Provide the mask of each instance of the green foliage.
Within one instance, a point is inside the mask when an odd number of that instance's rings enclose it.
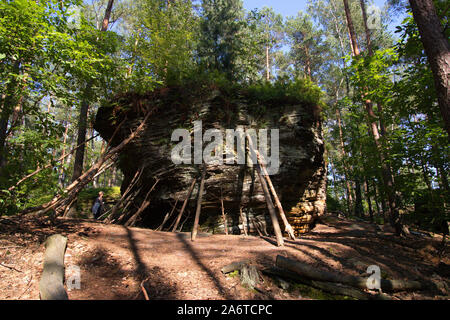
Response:
[[[95,200],[98,196],[98,194],[101,190],[103,193],[103,201],[107,207],[120,199],[121,195],[120,191],[120,187],[116,186],[110,187],[86,188],[79,193],[77,205],[78,213],[80,217],[89,217],[91,214],[91,209]]]
[[[119,199],[121,195],[120,191],[120,187],[116,186],[112,187],[107,187],[91,188],[87,188],[81,191],[79,194],[78,198],[82,201],[92,201],[96,199],[100,191],[103,192],[103,199],[108,202],[108,201],[112,201],[117,200]]]
[[[201,13],[200,30],[201,35],[198,47],[199,56],[202,68],[209,70],[216,70],[227,75],[228,78],[235,80],[240,78],[238,71],[238,61],[242,44],[243,37],[242,37],[245,24],[243,20],[244,14],[242,0],[203,0]]]
[[[269,106],[273,106],[282,103],[292,104],[301,103],[316,105],[320,105],[320,100],[322,96],[322,91],[308,79],[299,79],[292,81],[284,79],[280,79],[274,82],[260,82],[249,86],[247,90],[248,95],[252,101],[256,101],[267,104]]]
[[[130,80],[137,85],[140,92],[151,89],[152,81],[143,87],[141,82],[151,79],[157,80],[169,84],[175,84],[192,72],[193,67],[193,52],[195,48],[195,33],[198,28],[198,20],[193,14],[191,1],[140,0],[136,4],[130,26],[133,31],[127,40],[126,50],[131,58],[128,62],[130,69],[134,68]]]

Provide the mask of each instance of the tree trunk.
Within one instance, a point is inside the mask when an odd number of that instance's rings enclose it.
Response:
[[[91,91],[91,83],[87,83],[83,99],[80,110],[78,126],[78,132],[77,145],[81,145],[77,150],[75,155],[74,168],[72,177],[71,181],[73,182],[82,175],[83,170],[85,147],[84,142],[86,138],[87,122],[88,113],[89,107],[89,103]],[[105,13],[102,25],[101,31],[106,32],[108,27],[114,0],[109,0]]]
[[[368,177],[365,177],[364,182],[365,192],[368,205],[368,206],[370,221],[372,222],[374,221],[373,217],[374,219],[372,204],[370,194],[369,184],[367,178]]]
[[[355,202],[354,215],[358,217],[363,217],[362,195],[361,190],[361,185],[360,178],[358,177],[356,177],[355,182]]]
[[[387,193],[387,197],[389,208],[389,219],[391,224],[395,229],[397,235],[401,235],[402,229],[400,222],[398,209],[396,200],[393,177],[392,172],[389,166],[386,161],[386,157],[383,151],[376,121],[372,120],[375,116],[370,101],[366,101],[366,109],[367,111],[369,124],[374,141],[376,145],[382,169],[382,177],[385,188]]]
[[[359,300],[391,300],[387,295],[380,293],[374,295],[349,286],[345,286],[341,284],[330,282],[311,280],[301,276],[294,272],[279,268],[275,267],[264,269],[263,268],[262,273],[273,277],[278,277],[297,282],[304,284],[335,295],[350,296],[355,298]]]
[[[377,211],[377,215],[380,216],[382,215],[381,211],[379,203],[380,203],[379,192],[377,192],[377,186],[374,180],[372,180],[374,193],[374,198]]]
[[[67,242],[67,238],[59,234],[56,234],[47,238],[45,245],[45,251],[43,272],[39,283],[40,299],[43,300],[68,300],[68,297],[64,287],[64,277],[65,271],[64,262],[64,258]]]
[[[433,74],[441,114],[444,120],[445,128],[450,139],[450,84],[449,80],[450,68],[450,45],[444,32],[432,0],[409,0],[413,14],[414,19],[417,24],[422,42]]]
[[[305,68],[305,72],[307,76],[310,80],[312,80],[311,63],[311,58],[310,56],[308,47],[305,44],[305,61],[306,59]]]
[[[347,157],[344,146],[343,135],[341,119],[340,111],[337,107],[336,110],[336,115],[338,126],[339,131],[339,135],[340,151],[343,163],[344,169],[345,182],[347,195],[347,206],[348,214],[352,213],[351,212],[351,209],[353,206],[352,189],[350,185],[349,178],[349,170],[347,164],[346,157]]]
[[[273,203],[265,180],[263,176],[262,175],[261,170],[259,164],[256,164],[256,168],[264,194],[266,201],[268,209],[272,222],[274,230],[276,237],[277,245],[279,246],[283,246],[284,242],[279,224],[275,211]]]
[[[204,187],[204,183],[206,172],[206,165],[204,164],[203,166],[200,184],[198,196],[197,200],[196,215],[195,213],[194,223],[191,236],[191,241],[195,241],[198,231],[198,226],[201,210],[201,206],[203,197]]]
[[[266,46],[266,80],[269,81],[270,81],[270,71],[269,54],[269,48],[270,47]]]
[[[402,233],[402,227],[400,222],[394,186],[394,180],[390,166],[386,161],[387,157],[381,144],[380,137],[376,120],[377,118],[373,110],[373,106],[372,102],[363,96],[365,106],[368,118],[368,124],[376,146],[379,160],[382,168],[382,176],[387,195],[389,207],[389,217],[391,225],[395,228],[397,236]],[[349,27],[352,26],[350,12],[348,9],[348,0],[343,0],[346,8],[346,13],[349,29],[349,33],[354,36],[354,31]],[[368,44],[369,56],[372,52],[370,45],[370,35],[367,28],[366,31],[366,35],[369,39]],[[355,56],[359,56],[359,51],[356,47]],[[364,20],[365,28],[368,22]],[[362,7],[364,11],[364,3]],[[381,104],[377,107],[381,108]],[[356,43],[356,37],[355,39],[355,45]]]
[[[228,231],[227,218],[225,214],[223,198],[222,193],[221,194],[221,203],[222,217],[224,225],[225,234],[228,235]]]
[[[331,272],[324,270],[319,270],[316,268],[303,263],[299,261],[292,260],[280,255],[278,255],[276,259],[276,266],[280,268],[285,269],[312,280],[346,284],[361,289],[367,289],[367,278],[340,274],[336,272]],[[391,292],[402,291],[419,290],[425,287],[422,283],[417,281],[397,280],[392,280],[380,279],[380,283],[382,291]]]
[[[366,42],[366,46],[369,54],[371,57],[373,53],[371,43],[371,33],[368,27],[367,20],[367,16],[365,4],[365,0],[360,0],[360,4],[362,12],[364,28],[365,30]]]
[[[172,232],[175,232],[177,229],[182,216],[187,204],[188,203],[193,190],[196,182],[196,178],[195,178],[191,180],[193,181],[192,182],[189,188],[186,198],[183,203],[182,207],[178,215],[174,226],[173,227]]]
[[[73,182],[81,176],[83,172],[84,157],[85,151],[85,145],[87,126],[87,121],[89,106],[88,97],[84,97],[84,100],[81,105],[78,123],[77,145],[79,146],[76,151],[75,156],[73,173],[71,181]]]
[[[354,28],[350,10],[348,2],[348,0],[343,0],[346,17],[347,25],[348,28],[351,45],[352,51],[353,56],[358,56],[360,53],[357,43],[356,38],[356,34]]]
[[[113,4],[114,4],[114,0],[109,0],[108,2],[103,21],[101,31],[107,31],[112,10]]]

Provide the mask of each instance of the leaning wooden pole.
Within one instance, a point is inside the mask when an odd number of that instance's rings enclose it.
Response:
[[[112,158],[117,156],[117,154],[145,128],[145,123],[157,108],[155,106],[152,110],[148,111],[145,117],[135,131],[133,132],[117,146],[112,148],[107,152],[101,156],[99,160],[87,171],[65,188],[64,193],[56,195],[51,201],[40,206],[26,209],[21,212],[21,214],[33,213],[37,215],[42,215],[53,209],[57,210],[60,207],[65,207],[66,204],[71,202],[73,198],[77,196],[80,191],[89,183],[105,162]]]
[[[222,188],[221,191],[221,200],[222,217],[224,225],[225,233],[227,236],[228,234],[228,232],[227,219],[225,214],[224,205],[223,197],[222,192]]]
[[[269,175],[266,169],[264,164],[259,160],[259,162],[265,178],[269,187],[271,191],[276,205],[279,211],[280,216],[285,226],[285,230],[288,234],[292,240],[296,240],[293,228],[292,227],[289,223],[284,212],[282,205],[276,192]],[[259,157],[259,152],[255,151],[257,152],[258,159]]]
[[[59,234],[56,234],[49,237],[45,242],[45,248],[44,265],[42,275],[39,284],[40,300],[68,300],[68,296],[64,286],[64,276],[65,272],[64,261],[64,256],[67,244],[67,238]]]
[[[182,207],[178,215],[175,223],[172,229],[172,232],[175,232],[177,229],[182,216],[188,202],[190,198],[196,182],[196,178],[193,178],[192,182],[189,188],[186,198],[183,203]]]
[[[178,198],[176,198],[175,204],[173,206],[171,211],[166,214],[164,218],[162,223],[161,224],[156,230],[157,231],[161,231],[166,223],[172,215],[176,208],[176,206],[178,202]]]
[[[240,211],[240,215],[242,222],[243,229],[245,237],[246,236],[248,236],[248,233],[246,224],[248,224],[248,223],[245,218],[243,212],[242,205],[239,209]]]
[[[206,172],[206,166],[204,163],[202,172],[201,179],[197,201],[197,206],[196,211],[193,228],[192,230],[191,239],[193,241],[195,241],[197,234],[198,230],[199,216],[200,218],[202,199],[203,199],[204,183]]]
[[[142,168],[137,170],[133,178],[125,191],[122,195],[120,199],[114,206],[111,211],[111,213],[108,218],[105,219],[105,222],[111,222],[119,216],[118,210],[128,195],[128,194],[135,185],[139,179],[143,171],[144,167],[144,165]],[[100,216],[99,219],[101,218]]]
[[[260,164],[256,164],[257,173],[259,177],[260,181],[264,194],[269,212],[276,237],[278,247],[279,246],[283,246],[284,242],[279,224],[274,207],[265,179],[262,176],[261,169],[259,165]]]
[[[256,170],[259,177],[264,194],[274,230],[277,240],[277,246],[283,246],[284,244],[283,238],[274,207],[269,190],[267,186],[266,179],[262,177],[262,172],[261,168],[263,165],[261,161],[259,152],[254,147],[252,143],[252,139],[247,133],[247,140],[249,144],[249,150],[254,152],[256,155]],[[287,230],[289,230],[287,226],[289,225],[285,216],[280,202],[279,208],[281,208],[280,213],[285,220],[283,220],[285,224]],[[275,191],[272,184],[274,197],[279,201]],[[265,175],[268,177],[267,171],[265,171]],[[292,230],[292,226],[290,229]]]
[[[132,226],[136,223],[138,218],[150,204],[152,200],[148,199],[150,194],[151,194],[158,183],[160,179],[156,179],[155,183],[153,185],[149,191],[147,193],[140,207],[139,208],[136,213],[134,213],[128,220],[127,217],[126,216],[122,218],[119,222],[119,223],[123,222],[127,219],[127,220],[124,225],[127,226]]]

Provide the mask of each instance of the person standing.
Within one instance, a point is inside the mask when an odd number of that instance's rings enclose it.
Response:
[[[92,208],[92,212],[94,217],[94,219],[98,219],[103,213],[104,209],[103,197],[103,193],[104,192],[100,191],[97,198],[95,200]]]

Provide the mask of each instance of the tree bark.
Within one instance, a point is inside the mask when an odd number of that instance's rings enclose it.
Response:
[[[84,100],[81,105],[79,117],[78,122],[78,126],[77,143],[78,147],[75,154],[74,167],[71,182],[73,182],[81,176],[83,172],[84,157],[85,151],[85,145],[87,126],[87,121],[89,106],[88,98],[84,96]],[[86,91],[85,94],[90,95]],[[90,90],[86,89],[88,91]]]
[[[106,10],[105,11],[104,19],[103,19],[101,31],[107,31],[112,10],[113,4],[114,4],[114,0],[109,0],[107,6]]]
[[[436,91],[441,114],[444,120],[445,128],[450,140],[450,44],[444,32],[432,0],[409,0],[413,14],[414,19],[417,24],[420,36],[422,42],[433,74]]]
[[[371,57],[373,53],[372,49],[371,40],[371,33],[368,27],[367,20],[367,16],[365,4],[365,0],[360,0],[360,4],[362,12],[364,28],[365,30],[366,42],[366,46],[369,54]]]
[[[192,182],[189,188],[186,198],[183,203],[182,207],[177,217],[175,224],[172,229],[172,232],[175,232],[177,229],[182,216],[187,204],[189,200],[196,182],[196,178],[192,179]]]
[[[353,56],[358,56],[360,53],[357,43],[355,30],[354,29],[353,21],[351,15],[350,9],[349,7],[348,0],[343,0],[346,17],[347,24],[348,28],[351,45],[352,51]]]
[[[191,236],[191,241],[195,241],[198,231],[198,226],[201,210],[201,206],[203,197],[204,187],[204,183],[206,172],[206,166],[204,163],[202,171],[201,179],[197,201],[196,214],[195,213],[194,223]]]
[[[370,131],[374,140],[377,150],[378,156],[382,169],[382,178],[386,190],[389,207],[389,218],[391,225],[395,228],[397,236],[401,234],[403,229],[400,221],[396,198],[394,184],[394,180],[390,166],[387,162],[387,156],[384,151],[381,142],[376,119],[377,118],[373,110],[373,102],[366,98],[364,93],[362,98],[363,98],[368,118],[367,118]],[[370,56],[372,52],[369,29],[367,27],[367,16],[363,15],[365,28],[366,28],[366,38],[368,38],[368,50]],[[347,2],[346,10],[347,19],[351,21],[350,11],[348,10],[348,0],[344,0],[344,6]],[[354,30],[351,29],[352,23],[348,23],[349,27],[349,33],[354,35]],[[355,50],[355,56],[359,57],[359,50]],[[365,11],[364,3],[361,2],[363,11]],[[384,132],[384,126],[381,127]],[[377,106],[382,110],[381,109],[381,105]]]
[[[87,124],[87,120],[89,108],[89,103],[91,92],[92,83],[87,83],[84,94],[83,100],[81,104],[78,125],[77,143],[80,147],[76,150],[74,165],[73,173],[71,181],[73,182],[82,175],[84,162],[85,146],[84,142],[86,138]],[[108,27],[114,1],[115,0],[109,0],[105,13],[102,25],[101,31],[106,32]]]
[[[265,180],[262,176],[261,170],[259,164],[256,164],[256,168],[264,194],[266,201],[268,209],[272,222],[276,238],[277,244],[279,246],[283,246],[284,242],[279,224],[275,211],[274,207],[268,188]]]
[[[276,259],[276,266],[280,268],[288,270],[308,279],[328,282],[345,284],[354,287],[362,289],[367,289],[367,278],[341,274],[324,270],[319,270],[316,268],[303,263],[299,261],[292,260],[288,258],[278,255]],[[405,291],[410,291],[423,289],[425,285],[418,281],[396,280],[392,280],[380,279],[381,290],[388,292]]]
[[[363,217],[362,195],[361,190],[361,182],[359,177],[356,177],[355,182],[355,202],[354,215],[358,217]]]
[[[330,282],[311,280],[301,276],[296,273],[283,269],[275,267],[264,269],[263,268],[262,273],[274,277],[272,276],[283,278],[304,284],[308,286],[316,288],[334,295],[350,296],[355,298],[359,300],[391,300],[388,296],[382,293],[373,295],[354,288],[349,286],[343,286],[342,284],[338,284]]]
[[[345,150],[343,138],[341,115],[339,108],[337,106],[336,111],[336,116],[338,125],[339,133],[340,151],[343,163],[345,180],[345,183],[347,195],[347,206],[348,214],[352,213],[351,212],[351,209],[353,206],[352,189],[350,185],[349,178],[349,170],[347,164],[346,158],[347,156]]]
[[[364,180],[364,185],[366,197],[368,205],[369,215],[371,223],[372,222],[374,221],[374,218],[372,204],[370,194],[369,184],[366,176]]]
[[[228,235],[228,231],[227,218],[225,214],[223,198],[222,193],[221,196],[221,203],[222,217],[224,225],[225,234]]]
[[[43,272],[39,283],[40,299],[43,300],[68,300],[68,297],[64,287],[64,277],[65,271],[64,262],[64,258],[67,242],[67,238],[59,234],[56,234],[47,238],[45,245],[45,252]]]

